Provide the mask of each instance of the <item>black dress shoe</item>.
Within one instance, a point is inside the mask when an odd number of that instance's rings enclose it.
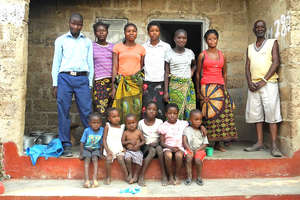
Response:
[[[62,156],[67,157],[72,157],[73,155],[72,150],[71,152],[71,147],[64,147],[64,151],[62,155]]]

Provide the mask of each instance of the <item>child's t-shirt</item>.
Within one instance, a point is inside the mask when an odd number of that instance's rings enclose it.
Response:
[[[146,141],[146,144],[157,143],[159,142],[159,138],[160,136],[158,132],[158,129],[161,124],[163,124],[163,121],[160,119],[155,118],[155,121],[153,125],[151,126],[146,125],[144,121],[144,119],[140,120],[138,124],[138,129],[142,131]]]
[[[188,143],[191,149],[192,150],[194,151],[198,149],[201,145],[205,144],[209,144],[207,137],[208,136],[203,136],[202,132],[198,129],[195,129],[190,126],[189,126],[184,129],[183,134],[184,135],[187,137]]]
[[[178,53],[176,52],[172,49],[167,52],[165,57],[165,61],[170,64],[170,73],[175,76],[177,77],[184,78],[191,78],[191,66],[192,60],[196,59],[195,58],[195,55],[192,50],[185,48],[185,51],[182,53]]]
[[[167,121],[166,121],[162,124],[159,126],[158,131],[161,134],[165,136],[165,144],[170,146],[173,147],[177,147],[183,150],[182,139],[183,132],[185,128],[189,125],[187,121],[181,120],[177,120],[177,122],[173,124],[172,124]]]
[[[141,59],[145,54],[145,48],[142,46],[138,44],[132,47],[128,47],[122,43],[121,43],[114,45],[113,52],[117,54],[119,58],[118,63],[119,65],[118,70],[118,74],[120,74],[124,76],[128,76],[133,75],[138,72],[141,68]]]
[[[83,143],[85,148],[96,149],[100,149],[100,144],[102,144],[103,134],[104,128],[102,127],[96,132],[93,131],[92,128],[89,127],[85,129],[81,138],[80,142]]]

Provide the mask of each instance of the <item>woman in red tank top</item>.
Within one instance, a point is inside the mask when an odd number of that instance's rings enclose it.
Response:
[[[207,129],[207,135],[210,142],[215,142],[214,148],[222,152],[227,151],[221,146],[220,142],[222,141],[226,143],[238,138],[233,112],[234,105],[226,88],[227,72],[226,59],[222,52],[217,49],[218,38],[219,36],[217,30],[212,29],[205,32],[204,38],[208,46],[208,49],[199,54],[198,59],[196,75],[196,86],[198,98],[200,99],[200,106],[202,110],[204,124]]]

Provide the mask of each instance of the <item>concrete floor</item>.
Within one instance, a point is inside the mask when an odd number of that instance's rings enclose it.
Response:
[[[249,147],[252,145],[253,145],[253,143],[247,142],[234,142],[228,147],[226,147],[227,152],[214,151],[214,153],[212,157],[206,157],[206,159],[253,159],[271,159],[275,158],[271,156],[270,153],[270,149],[260,150],[262,151],[251,152],[247,152],[243,151],[244,148]],[[79,146],[74,146],[76,147],[72,147],[74,155],[74,157],[79,157]]]
[[[274,178],[252,179],[204,179],[204,186],[199,186],[193,182],[191,186],[187,186],[182,183],[177,186],[161,186],[159,181],[146,181],[147,187],[141,188],[141,192],[134,195],[126,193],[121,194],[119,190],[131,187],[135,187],[138,185],[129,185],[123,181],[113,181],[110,186],[104,185],[100,180],[100,187],[87,189],[82,187],[83,181],[79,180],[9,180],[4,182],[5,188],[5,192],[4,196],[81,196],[116,197],[195,197],[230,196],[243,196],[266,195],[300,195],[300,177],[295,177],[291,178]]]

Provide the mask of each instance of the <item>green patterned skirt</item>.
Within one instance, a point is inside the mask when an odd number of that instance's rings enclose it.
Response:
[[[188,120],[189,118],[190,111],[196,108],[196,99],[194,85],[192,81],[192,79],[175,77],[176,76],[171,76],[169,86],[169,91],[170,103],[175,103],[178,105],[179,109],[179,119],[183,119]]]

